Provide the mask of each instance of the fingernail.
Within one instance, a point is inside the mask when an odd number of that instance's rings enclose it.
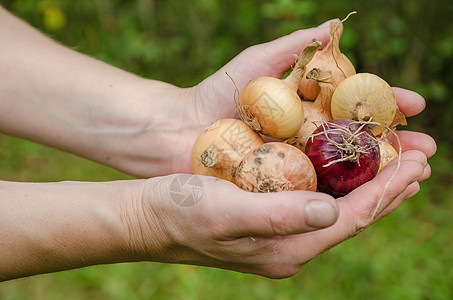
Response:
[[[418,190],[416,190],[412,192],[406,196],[405,197],[404,199],[406,200],[413,197],[414,196],[420,191]]]
[[[424,164],[420,163],[421,167],[421,171],[420,169],[419,175],[417,175],[414,181],[415,182],[416,180],[417,182],[419,178],[423,175],[425,171],[425,167],[426,167]]]
[[[323,28],[328,27],[331,22],[336,21],[341,21],[337,18],[333,19],[332,19],[325,22],[319,25],[318,28]]]
[[[314,200],[310,202],[305,206],[305,220],[306,224],[312,227],[317,228],[324,228],[334,224],[337,219],[338,215],[336,207],[333,206],[333,204],[327,201],[318,200]]]

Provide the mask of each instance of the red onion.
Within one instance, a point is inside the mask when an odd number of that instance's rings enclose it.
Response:
[[[317,173],[319,190],[337,196],[343,196],[359,186],[375,177],[379,169],[380,161],[380,153],[378,143],[371,132],[366,127],[366,123],[345,119],[335,119],[329,122],[325,122],[314,131],[306,146],[306,153],[312,162]]]

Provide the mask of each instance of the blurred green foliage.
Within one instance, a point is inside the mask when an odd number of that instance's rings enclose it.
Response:
[[[310,0],[223,0],[162,1],[150,0],[94,0],[90,1],[50,0],[0,0],[2,5],[43,32],[65,45],[133,73],[183,86],[193,86],[218,69],[246,47],[271,40],[299,29],[312,27],[332,18],[342,18],[355,9],[358,13],[346,21],[340,48],[353,62],[359,72],[377,73],[392,85],[415,90],[425,97],[428,107],[421,115],[409,119],[410,129],[426,132],[434,136],[439,145],[438,153],[430,160],[434,173],[428,183],[423,183],[421,192],[388,217],[363,233],[322,255],[309,264],[295,277],[279,281],[214,269],[156,264],[125,264],[88,268],[18,280],[0,285],[0,299],[234,299],[453,299],[452,238],[453,222],[451,218],[453,191],[452,151],[453,77],[453,27],[451,23],[453,4],[450,0],[427,1],[413,0],[322,1]],[[125,179],[129,176],[77,157],[12,137],[0,136],[0,175],[2,179],[24,181],[92,180]]]

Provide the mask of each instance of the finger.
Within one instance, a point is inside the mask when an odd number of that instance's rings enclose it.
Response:
[[[408,186],[405,191],[400,194],[394,201],[375,218],[374,222],[381,219],[394,211],[406,200],[416,195],[420,190],[420,185],[418,181],[415,181]]]
[[[216,191],[217,198],[220,192],[227,196],[220,205],[220,211],[224,214],[228,215],[229,220],[229,224],[234,226],[231,232],[233,237],[250,236],[282,236],[307,232],[330,226],[335,223],[338,217],[338,205],[334,198],[326,194],[306,191],[297,191],[273,193],[259,194],[243,191],[233,185],[225,185],[224,191]]]
[[[344,223],[346,230],[343,234],[344,238],[354,235],[364,229],[372,223],[372,218],[375,213],[378,214],[390,205],[407,187],[418,179],[425,172],[423,167],[424,159],[418,156],[419,161],[415,160],[405,160],[412,157],[406,157],[404,152],[400,162],[399,169],[397,163],[393,162],[393,164],[382,170],[373,180],[369,181],[342,198],[338,199],[340,207],[340,216],[337,223]]]
[[[396,165],[391,166],[383,170],[371,181],[361,186],[344,197],[337,199],[340,211],[337,222],[333,225],[325,229],[307,234],[310,238],[308,245],[304,239],[292,239],[293,247],[303,247],[305,252],[318,254],[334,246],[355,235],[369,226],[376,220],[371,218],[382,195],[381,208],[378,212],[378,218],[383,210],[388,214],[398,206],[399,202],[395,202],[394,206],[389,206],[411,185],[412,185],[423,172],[423,166],[419,161],[402,160],[400,168],[384,193],[384,188],[390,178],[395,171]]]
[[[322,47],[326,46],[330,39],[330,29],[329,27],[331,22],[338,22],[339,26],[338,30],[343,31],[343,26],[339,19],[334,19],[326,22],[316,27],[308,29],[304,29],[293,32],[290,34],[279,38],[275,40],[268,43],[262,44],[268,47],[269,55],[274,57],[285,54],[289,53],[298,54],[302,51],[303,47],[315,38],[322,42]],[[291,58],[287,61],[291,64],[294,63],[294,57]]]
[[[413,160],[419,162],[424,168],[427,164],[427,158],[423,151],[415,150],[406,150],[408,151],[404,151],[401,156],[401,160]],[[389,164],[385,167],[389,166],[396,165],[398,161],[398,158],[396,158],[389,162]]]
[[[291,65],[294,65],[296,58],[307,44],[315,38],[320,41],[323,45],[327,45],[330,38],[329,25],[331,21],[340,21],[336,19],[324,23],[318,27],[299,30],[292,33],[269,42],[253,46],[245,50],[253,53],[250,55],[253,56],[263,68],[267,67],[269,70],[265,71],[268,75],[280,78],[287,71]],[[339,30],[342,30],[342,25],[340,24]]]
[[[424,168],[423,174],[418,178],[418,182],[425,180],[430,177],[431,173],[431,168],[429,164],[427,163],[427,159],[426,155],[422,152],[418,150],[408,150],[403,153],[403,159],[408,160],[414,160],[420,162]],[[389,163],[386,167],[396,164],[397,164],[399,158],[395,158],[390,162]]]
[[[431,176],[431,166],[428,164],[425,166],[424,173],[419,177],[418,182],[421,182],[427,179]]]
[[[416,92],[401,88],[393,87],[393,91],[397,101],[398,107],[403,114],[407,117],[413,116],[418,114],[424,110],[426,106],[426,103],[423,97]]]
[[[379,211],[383,210],[391,204],[398,197],[412,184],[417,182],[426,173],[427,161],[426,155],[423,152],[415,150],[410,150],[402,153],[399,159],[400,164],[398,166],[398,158],[393,160],[371,181],[363,185],[365,187],[368,185],[373,186],[375,190],[375,195],[380,193],[379,201],[378,199],[377,202],[382,201],[381,203],[376,203],[375,207],[380,206]],[[362,187],[359,187],[348,196],[355,192],[360,191]]]
[[[432,157],[435,153],[437,149],[436,143],[434,139],[430,136],[426,134],[418,132],[408,131],[397,131],[398,137],[401,143],[403,153],[404,152],[410,150],[418,150],[423,152],[428,158]],[[396,139],[394,135],[389,135],[389,142],[393,145],[395,149],[399,149],[398,141]]]
[[[299,30],[288,35],[269,42],[252,46],[246,49],[237,56],[218,71],[215,76],[211,76],[202,82],[200,87],[207,87],[212,94],[213,87],[217,87],[223,85],[213,81],[223,80],[228,81],[229,91],[223,91],[213,98],[223,97],[223,95],[234,95],[236,89],[241,90],[251,80],[259,76],[268,76],[281,78],[295,62],[297,57],[305,46],[314,38],[319,39],[325,46],[328,42],[330,37],[329,28],[329,23],[335,20],[331,20],[315,28]],[[234,88],[233,85],[225,74],[229,74],[234,80]],[[216,110],[220,106],[216,103]],[[231,101],[231,96],[227,100]]]

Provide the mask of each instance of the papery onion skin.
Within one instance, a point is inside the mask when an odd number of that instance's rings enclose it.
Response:
[[[333,77],[335,87],[347,77],[357,73],[354,66],[348,58],[340,51],[339,44],[342,32],[342,22],[336,22],[334,21],[330,23],[330,40],[326,47],[318,51],[313,58],[307,65],[307,71],[316,68],[322,69],[331,72]],[[320,91],[320,88],[317,82],[306,78],[302,78],[299,88],[299,92],[305,100],[310,100],[314,101],[317,97]]]
[[[377,75],[369,73],[357,73],[346,78],[339,84],[332,95],[331,104],[331,112],[334,119],[344,118],[362,121],[371,121],[384,125],[382,126],[375,124],[368,126],[376,137],[385,130],[385,128],[391,125],[398,110],[395,96],[392,89],[388,83]]]
[[[313,137],[308,140],[305,152],[312,162],[317,174],[318,180],[318,187],[320,191],[328,193],[334,196],[344,196],[359,186],[375,177],[379,169],[380,159],[380,155],[378,143],[375,139],[370,131],[364,127],[360,132],[360,136],[356,140],[357,145],[366,149],[366,153],[361,153],[358,157],[358,161],[339,161],[327,166],[328,163],[341,158],[341,152],[338,147],[329,141],[327,136],[332,140],[338,143],[342,143],[342,137],[349,138],[349,136],[336,132],[326,132],[324,128],[334,129],[343,127],[350,128],[353,132],[362,125],[358,122],[347,119],[334,119],[321,126],[313,133]]]
[[[382,171],[389,162],[398,157],[398,153],[394,147],[389,143],[384,141],[379,141],[380,157],[381,157],[380,162],[379,170],[378,172]]]
[[[298,94],[280,79],[269,77],[260,77],[249,82],[243,89],[240,96],[240,104],[247,122],[256,130],[268,136],[283,139],[295,135],[301,126],[304,115],[303,107]],[[257,124],[252,123],[256,120]]]
[[[192,149],[191,160],[192,170],[194,174],[213,176],[230,181],[234,181],[234,176],[238,166],[245,154],[254,149],[258,146],[264,143],[262,137],[250,128],[247,124],[240,120],[234,119],[222,119],[215,122],[203,130],[198,137],[194,144]]]
[[[330,109],[331,105],[330,104],[332,95],[335,89],[334,82],[331,72],[314,68],[305,76],[312,81],[318,82],[317,83],[321,89],[315,101],[307,101],[303,100],[302,102],[304,110],[304,120],[301,127],[298,132],[297,135],[289,139],[284,141],[298,148],[303,151],[305,151],[306,142],[312,134],[323,121],[328,121],[332,120]]]
[[[322,43],[314,39],[306,45],[300,54],[292,71],[286,78],[281,79],[265,76],[256,78],[247,83],[240,93],[239,98],[239,103],[236,103],[240,117],[255,130],[265,135],[279,139],[285,139],[294,136],[301,126],[304,117],[302,104],[299,96],[297,92],[300,82],[306,70],[306,66]]]
[[[245,156],[240,164],[235,177],[235,182],[241,189],[252,192],[260,193],[299,190],[304,190],[315,191],[317,184],[316,174],[313,165],[305,154],[297,148],[285,143],[277,142],[270,142],[262,145],[251,151]]]

